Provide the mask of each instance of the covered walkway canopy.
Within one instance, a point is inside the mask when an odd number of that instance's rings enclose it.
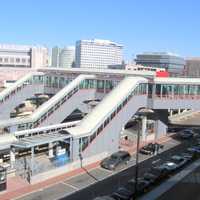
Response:
[[[69,134],[64,134],[64,132],[60,133],[47,133],[39,135],[35,135],[30,137],[21,138],[21,139],[17,141],[12,143],[12,147],[19,148],[24,148],[22,149],[30,148],[41,145],[46,144],[52,143],[57,141],[61,141],[65,142],[65,140],[70,138],[73,137]]]

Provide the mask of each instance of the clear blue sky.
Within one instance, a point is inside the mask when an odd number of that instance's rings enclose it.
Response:
[[[130,59],[135,54],[145,51],[170,51],[185,56],[200,56],[200,0],[70,0],[7,0],[5,1],[1,0],[0,25],[0,43],[35,44],[43,44],[49,47],[56,45],[64,46],[65,45],[73,45],[77,39],[90,39],[94,38],[105,39],[109,39],[120,43],[124,45],[124,53],[125,57]]]

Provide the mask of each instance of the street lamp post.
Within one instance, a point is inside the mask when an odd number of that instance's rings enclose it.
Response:
[[[137,135],[137,141],[136,154],[136,158],[135,173],[135,196],[137,196],[137,192],[138,178],[138,174],[139,168],[138,164],[139,154],[140,137],[140,128],[141,118],[139,117],[138,116],[137,123],[138,127],[137,125],[138,130]]]

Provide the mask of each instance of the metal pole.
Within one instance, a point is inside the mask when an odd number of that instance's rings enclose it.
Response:
[[[140,119],[141,121],[140,117],[137,121],[138,126],[137,141],[136,157],[135,174],[135,196],[137,196],[137,191],[138,177],[138,172],[139,168],[138,165],[139,151],[140,137]]]

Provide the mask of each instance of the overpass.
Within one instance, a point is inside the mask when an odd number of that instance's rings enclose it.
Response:
[[[10,132],[14,132],[18,130],[28,129],[38,127],[54,124],[60,123],[69,115],[83,102],[87,100],[95,99],[95,93],[96,89],[95,85],[91,85],[90,82],[95,79],[95,75],[80,75],[76,78],[66,86],[50,99],[39,107],[34,113],[27,117],[21,118],[14,118],[0,121],[0,127],[5,129]]]
[[[119,140],[121,131],[124,126],[135,113],[141,108],[146,108],[153,109],[157,116],[156,121],[156,136],[159,137],[164,134],[166,134],[168,119],[168,109],[200,109],[200,79],[176,78],[146,78],[139,76],[125,76],[102,100],[84,119],[72,127],[64,126],[62,129],[62,137],[65,133],[69,139],[70,137],[70,158],[75,168],[80,166],[80,154],[83,158],[83,162],[88,164],[101,159],[119,149]],[[93,89],[95,88],[96,79],[101,80],[101,77],[89,75],[86,79],[88,78],[87,84]],[[78,90],[82,90],[81,95],[85,94],[87,95],[88,88],[86,88],[81,85],[77,88],[77,83],[74,88],[73,86],[70,91],[74,91],[76,95]],[[24,130],[23,134],[26,135],[30,131],[34,132],[35,128],[30,130]],[[60,130],[55,130],[52,132],[58,134]],[[20,138],[19,136],[17,145],[20,146]],[[37,133],[41,129],[46,127],[37,128]],[[45,107],[44,111],[48,110],[49,107]],[[80,76],[73,81],[79,80]],[[63,108],[59,113],[64,112]],[[46,138],[49,135],[45,135]]]
[[[12,86],[3,90],[0,94],[0,120],[7,119],[11,118],[10,117],[10,112],[18,105],[23,101],[30,97],[31,97],[38,93],[44,93],[44,82],[43,84],[44,78],[44,73],[40,72],[34,72],[25,76],[19,80],[15,82]]]

